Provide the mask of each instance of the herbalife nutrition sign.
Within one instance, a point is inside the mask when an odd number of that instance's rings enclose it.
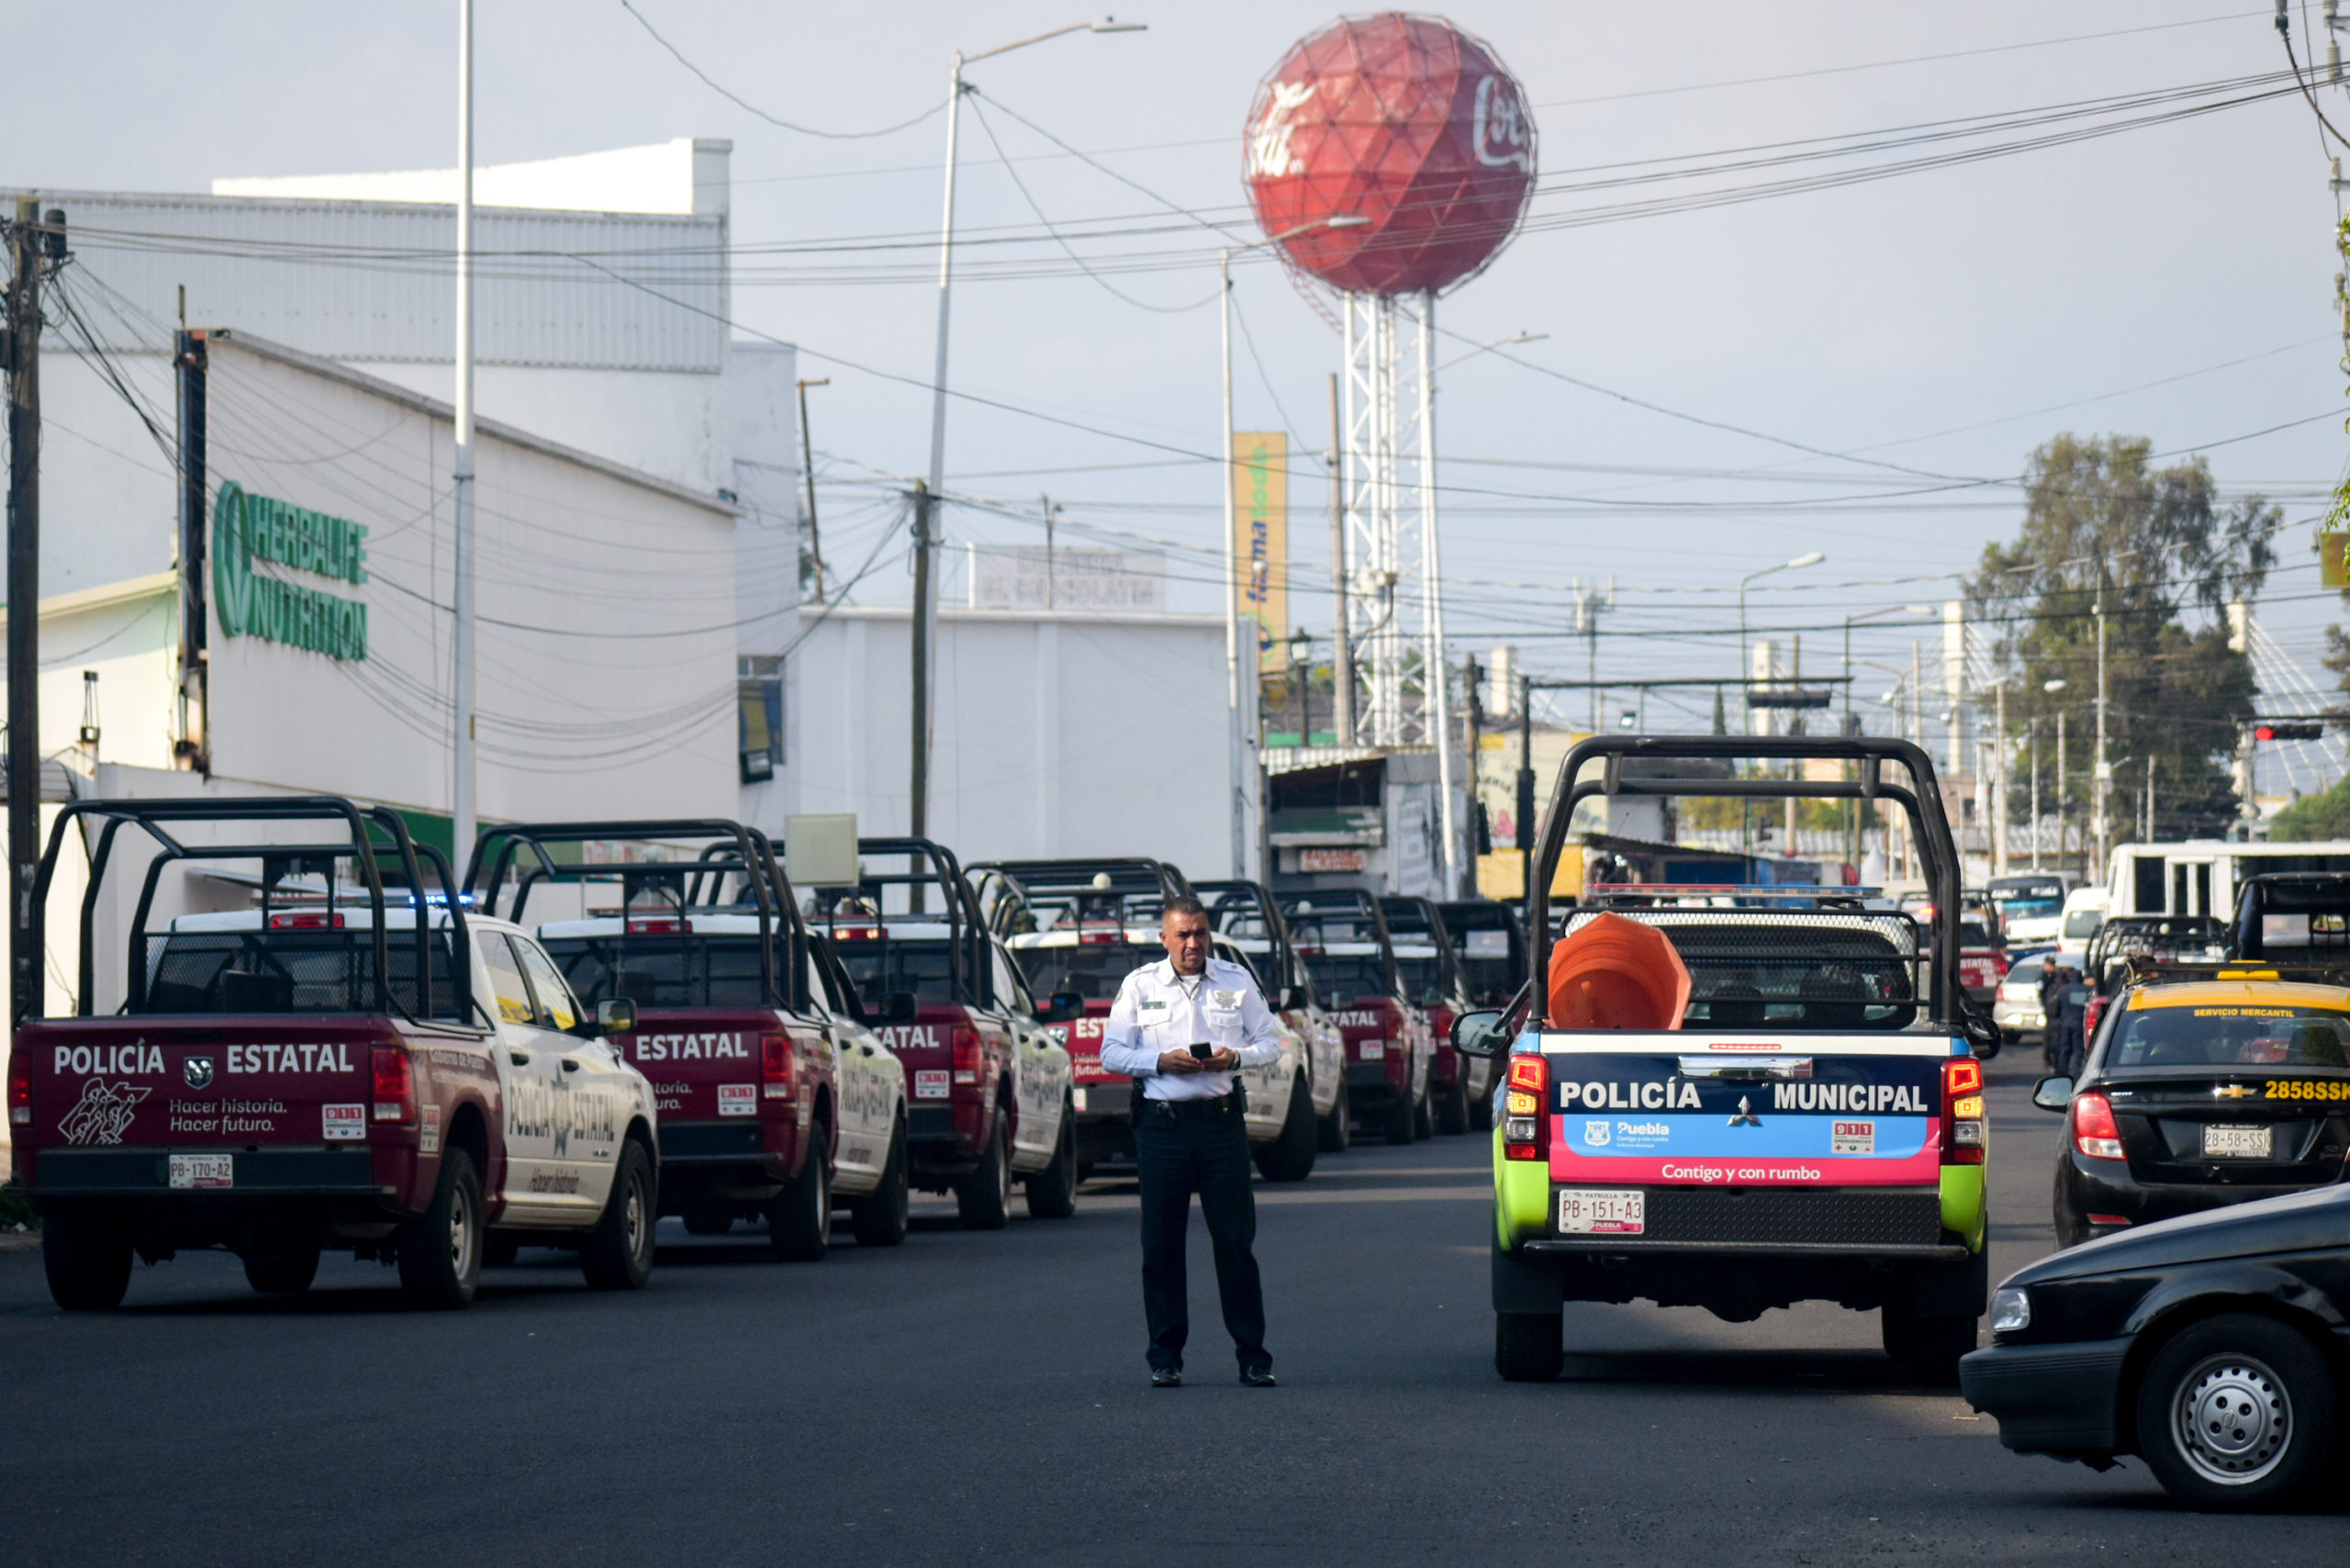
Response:
[[[362,586],[367,581],[365,526],[246,492],[232,481],[221,486],[215,506],[212,548],[215,612],[223,633],[229,636],[253,636],[354,662],[367,655],[366,604],[254,572],[255,559]]]

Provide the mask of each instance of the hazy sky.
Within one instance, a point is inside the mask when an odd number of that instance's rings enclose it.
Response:
[[[2206,450],[2227,493],[2266,492],[2305,522],[2343,466],[2344,403],[2325,154],[2307,104],[2290,95],[2065,145],[1731,206],[1567,223],[1569,215],[2015,141],[2213,101],[2210,95],[1813,162],[1606,185],[1688,158],[1713,166],[1901,129],[2263,76],[2285,64],[2267,9],[2223,0],[2057,0],[1933,6],[1794,0],[1761,5],[1455,5],[1448,14],[1491,42],[1537,106],[1543,176],[1532,231],[1440,307],[1441,324],[1474,343],[1526,330],[1522,361],[1696,418],[1650,412],[1488,353],[1445,374],[1440,402],[1450,630],[1476,641],[1519,640],[1535,667],[1581,667],[1581,645],[1557,640],[1568,579],[1617,579],[1619,607],[1599,648],[1603,674],[1720,676],[1733,671],[1738,576],[1813,548],[1829,563],[1756,588],[1754,623],[1804,627],[1807,669],[1833,663],[1842,615],[1949,595],[1988,540],[2013,532],[2024,454],[2057,430],[2143,433],[2163,453]],[[950,417],[949,485],[1030,516],[952,513],[954,537],[1034,542],[1039,493],[1063,502],[1067,542],[1162,541],[1198,551],[1216,540],[1216,471],[1119,435],[1204,454],[1216,442],[1214,240],[1156,201],[1239,220],[1240,128],[1255,84],[1294,39],[1332,19],[1323,4],[1131,4],[1145,34],[1069,37],[973,68],[979,105],[1029,192],[1012,184],[981,120],[966,110],[959,222],[968,235],[1036,231],[1035,204],[1058,225],[1125,218],[1166,231],[1080,250],[1146,249],[1168,265],[1106,280],[1156,311],[1124,301],[1045,243],[966,252],[1035,262],[1045,274],[958,287],[951,379],[957,388],[1109,431],[1098,435],[964,403]],[[454,6],[11,4],[11,184],[200,192],[213,176],[442,166],[453,160]],[[769,126],[697,82],[613,0],[479,0],[479,159],[503,162],[694,135],[733,137],[739,319],[824,354],[919,379],[929,370],[943,122],[866,140],[824,140]],[[712,77],[776,117],[831,131],[890,126],[939,102],[950,50],[979,50],[1089,15],[1072,4],[805,5],[637,0],[643,15]],[[921,472],[928,398],[920,389],[811,358],[828,539],[835,563],[862,558],[896,514],[865,484]],[[1236,294],[1266,374],[1240,352],[1239,423],[1326,441],[1325,385],[1339,342],[1276,265],[1243,266]],[[2333,618],[2300,527],[2286,534],[2262,621],[2315,678],[2322,626]],[[1325,629],[1319,486],[1305,484],[1294,524],[1304,624]],[[1857,637],[1863,657],[1907,666],[1909,640],[1940,628],[1897,621]],[[1150,195],[1061,154],[1014,115],[1092,154]],[[865,593],[902,595],[904,576],[886,552]],[[2325,88],[2329,115],[2350,129],[2350,94]],[[869,244],[820,253],[788,248],[821,239]]]

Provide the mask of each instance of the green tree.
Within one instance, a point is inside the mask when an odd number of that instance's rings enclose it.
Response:
[[[1995,630],[1994,658],[2002,677],[2013,678],[2007,709],[2011,740],[2020,742],[2037,724],[2043,811],[2062,796],[2085,822],[2092,790],[2099,608],[2105,626],[2109,758],[2120,765],[2111,811],[2126,834],[2147,758],[2154,759],[2157,838],[2219,835],[2238,814],[2231,759],[2255,711],[2256,685],[2248,654],[2232,649],[2225,607],[2255,595],[2273,562],[2272,536],[2282,516],[2256,496],[2221,509],[2206,459],[2153,468],[2149,441],[2127,437],[2081,438],[2064,433],[2032,453],[2024,475],[2026,516],[2016,540],[1989,546],[1966,592],[1972,614]],[[2019,745],[2011,811],[2028,810],[2030,751]],[[2056,779],[2053,737],[2060,710],[2071,736],[2067,779]],[[2043,689],[2052,678],[2066,683],[2054,694]]]

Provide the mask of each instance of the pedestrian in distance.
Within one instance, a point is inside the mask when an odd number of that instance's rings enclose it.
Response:
[[[1180,1387],[1188,1333],[1186,1243],[1191,1198],[1196,1193],[1211,1240],[1224,1320],[1235,1344],[1243,1385],[1273,1387],[1259,1269],[1253,1255],[1255,1213],[1243,1094],[1236,1070],[1278,1061],[1281,1041],[1270,1012],[1248,968],[1212,957],[1209,918],[1201,901],[1184,894],[1166,902],[1160,932],[1168,958],[1128,973],[1104,1026],[1101,1058],[1103,1069],[1130,1075],[1137,1081],[1135,1137],[1141,1208],[1142,1271],[1151,1386]]]

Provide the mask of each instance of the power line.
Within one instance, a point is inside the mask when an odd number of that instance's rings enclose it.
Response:
[[[845,132],[822,129],[785,120],[751,103],[714,80],[653,27],[630,0],[620,0],[621,6],[649,36],[688,71],[712,90],[761,120],[783,129],[826,140],[855,140],[889,136],[918,125],[940,112],[945,104],[935,104],[912,118],[880,129]]]

